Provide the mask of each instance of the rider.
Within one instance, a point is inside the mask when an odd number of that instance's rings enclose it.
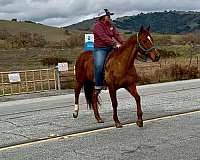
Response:
[[[99,14],[98,15],[98,19],[95,24],[93,29],[94,39],[94,55],[93,53],[95,72],[95,90],[99,91],[100,90],[104,88],[103,79],[103,71],[105,60],[108,55],[109,52],[114,48],[119,48],[121,44],[123,44],[124,41],[123,40],[116,28],[112,23],[110,16],[114,14],[114,13],[109,12],[108,9],[104,9],[104,11]]]

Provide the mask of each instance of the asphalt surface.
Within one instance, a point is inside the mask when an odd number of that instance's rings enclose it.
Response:
[[[89,133],[85,135],[80,135],[73,137],[65,137],[63,138],[36,144],[33,144],[25,146],[2,151],[0,153],[0,159],[7,159],[28,160],[32,159],[47,160],[76,160],[114,160],[118,159],[123,160],[189,160],[199,160],[200,158],[200,121],[200,112],[182,116],[174,117],[167,119],[146,122],[144,128],[139,128],[135,125],[129,125],[122,128],[124,129],[112,129],[93,133]]]
[[[100,110],[102,116],[105,122],[104,124],[97,124],[92,111],[88,109],[82,93],[80,99],[80,116],[76,119],[72,118],[74,104],[74,95],[69,92],[62,91],[62,93],[57,93],[53,95],[40,95],[36,96],[31,94],[20,98],[10,97],[8,102],[4,98],[0,104],[0,159],[149,159],[164,159],[193,159],[200,160],[199,152],[200,140],[199,136],[200,128],[199,118],[200,102],[200,79],[194,80],[139,86],[138,90],[142,100],[142,106],[144,113],[144,119],[153,119],[160,117],[193,111],[198,111],[191,114],[172,118],[157,120],[150,122],[146,122],[143,128],[139,128],[134,125],[126,126],[122,129],[113,129],[93,134],[88,134],[85,136],[69,138],[61,138],[55,141],[39,142],[35,144],[24,146],[16,146],[17,144],[30,142],[52,137],[57,135],[62,137],[66,135],[77,133],[113,126],[111,102],[109,98],[108,91],[104,91],[101,95],[102,103]],[[123,89],[118,91],[119,117],[122,123],[130,123],[136,121],[135,104],[135,100]],[[5,148],[9,146],[15,146],[15,148]]]

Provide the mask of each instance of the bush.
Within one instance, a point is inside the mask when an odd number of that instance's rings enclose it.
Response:
[[[58,63],[67,62],[67,59],[65,58],[51,57],[45,57],[47,58],[43,58],[41,61],[42,65],[46,65],[50,66],[53,65],[57,65]]]
[[[11,35],[7,30],[0,30],[0,40],[4,40],[8,39]]]
[[[37,33],[33,33],[32,38],[32,46],[35,47],[44,47],[47,43],[43,35]]]
[[[176,57],[180,55],[177,53],[174,52],[176,51],[169,51],[165,49],[158,49],[159,52],[162,58],[165,58]]]
[[[20,47],[30,47],[32,43],[32,38],[31,33],[27,32],[20,32],[19,36],[17,37],[19,37],[18,44]]]
[[[28,23],[37,24],[35,22],[28,20],[23,21],[26,23]]]
[[[199,75],[198,68],[197,66],[190,66],[192,67],[185,65],[176,64],[176,65],[171,66],[170,69],[171,73],[171,77],[175,80],[179,80],[190,79],[198,78],[198,73]]]
[[[183,36],[183,40],[185,43],[192,44],[190,43],[196,44],[200,44],[200,33],[199,32],[197,33],[189,33]]]

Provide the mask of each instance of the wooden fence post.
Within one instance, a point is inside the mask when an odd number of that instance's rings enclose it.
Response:
[[[162,69],[162,66],[160,62],[159,69],[159,84],[161,81],[161,73],[160,73]]]
[[[2,89],[2,94],[4,97],[5,91],[4,86],[4,82],[3,73],[1,73],[1,77]]]
[[[197,55],[197,67],[198,75],[200,78],[200,76],[199,63],[199,57]]]

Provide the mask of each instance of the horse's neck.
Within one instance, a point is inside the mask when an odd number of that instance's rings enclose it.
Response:
[[[137,38],[136,35],[132,35],[127,41],[125,44],[125,45],[122,50],[121,54],[120,54],[122,63],[126,65],[123,66],[128,66],[128,67],[133,65],[134,61],[136,57],[137,52],[136,51]]]

